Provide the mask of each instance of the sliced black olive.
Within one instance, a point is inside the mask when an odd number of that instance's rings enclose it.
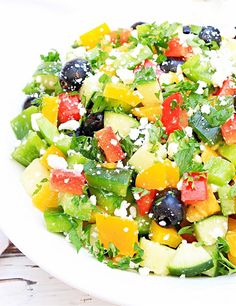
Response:
[[[210,44],[214,41],[219,45],[220,45],[222,39],[221,36],[219,29],[216,28],[212,26],[203,26],[199,34],[199,38],[205,41],[205,43]]]
[[[82,135],[89,136],[93,136],[94,132],[95,132],[103,128],[104,126],[104,113],[102,112],[99,112],[95,113],[90,113],[85,120],[81,128],[80,132]]]
[[[78,58],[72,60],[68,62],[63,66],[61,71],[60,74],[60,84],[63,89],[67,91],[78,91],[83,83],[83,82],[86,77],[91,71],[91,67],[88,61],[80,58]]]
[[[177,189],[173,188],[167,188],[162,191],[158,193],[154,203],[151,211],[153,215],[153,219],[155,220],[157,224],[163,227],[176,226],[180,224],[184,217],[184,212],[181,200],[180,199],[180,193]]]
[[[146,23],[147,22],[143,22],[139,21],[140,22],[137,22],[132,25],[131,26],[132,29],[136,29],[137,27],[138,26]]]
[[[191,29],[190,26],[186,25],[187,26],[183,26],[183,33],[186,34],[190,34],[191,33]]]
[[[175,72],[177,71],[177,67],[178,65],[182,65],[184,62],[185,61],[181,58],[175,57],[168,57],[167,60],[161,63],[160,67],[163,72],[167,73],[171,71],[171,72]]]
[[[32,96],[27,96],[23,104],[22,108],[23,110],[28,108],[33,105],[38,106],[40,105],[38,104],[40,103],[36,102],[36,98]]]

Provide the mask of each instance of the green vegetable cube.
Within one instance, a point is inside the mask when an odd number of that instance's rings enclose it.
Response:
[[[228,185],[224,185],[226,186],[223,186],[218,189],[218,193],[220,201],[222,212],[224,216],[227,216],[236,213],[236,202],[235,197],[232,197],[231,193],[232,187]]]
[[[225,185],[226,184],[233,178],[235,174],[235,170],[234,165],[230,162],[220,157],[214,157],[212,158],[206,162],[205,166],[205,170],[209,171],[208,172],[208,182],[211,183],[221,186]]]
[[[219,153],[224,157],[234,164],[235,168],[236,166],[236,144],[229,145],[225,144],[224,145],[219,147]]]
[[[14,159],[21,164],[26,167],[27,166],[35,159],[39,157],[40,157],[40,150],[43,149],[43,151],[47,147],[42,139],[38,136],[36,132],[30,131],[28,135],[27,136],[17,148],[13,151],[12,155],[13,159]]]
[[[31,123],[31,115],[38,112],[38,108],[35,106],[31,106],[23,111],[17,116],[13,119],[11,121],[11,126],[18,140],[19,138],[20,140],[24,138],[32,128]]]
[[[69,232],[72,227],[73,224],[69,216],[62,212],[61,210],[57,209],[47,209],[44,213],[44,218],[48,231],[53,232],[58,232],[56,233],[63,232]]]

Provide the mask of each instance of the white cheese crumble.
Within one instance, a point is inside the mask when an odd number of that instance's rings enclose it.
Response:
[[[73,119],[71,120],[70,120],[66,122],[59,125],[58,129],[59,131],[64,130],[69,130],[74,131],[78,129],[80,125],[80,122]]]
[[[216,184],[212,184],[210,185],[213,193],[217,192],[219,187],[220,186],[214,185]]]
[[[139,132],[140,134],[139,129],[135,128],[131,128],[129,134],[129,136],[131,140],[136,140],[139,136]]]
[[[178,152],[179,144],[174,142],[172,142],[168,144],[168,147],[167,152],[169,157],[172,158],[173,158],[174,154],[176,154]]]
[[[184,130],[187,136],[190,138],[192,137],[193,129],[189,126],[187,126]]]
[[[203,94],[204,90],[207,86],[207,84],[203,81],[198,80],[197,82],[199,86],[198,87],[196,91],[194,92],[198,94]]]
[[[166,222],[163,220],[159,222],[159,225],[162,226],[166,226]]]
[[[203,106],[202,104],[201,111],[201,112],[206,114],[210,114],[210,105],[206,104],[204,104]]]
[[[114,215],[119,217],[123,218],[127,217],[127,213],[128,215],[127,209],[130,205],[130,203],[128,203],[128,202],[124,200],[124,201],[121,202],[121,204],[120,208],[116,208],[114,212]]]
[[[86,114],[86,110],[84,106],[80,103],[78,105],[79,112],[81,117]]]
[[[31,125],[33,130],[35,131],[39,131],[39,128],[37,123],[37,119],[42,117],[42,114],[40,113],[35,113],[31,115]]]
[[[68,165],[65,159],[62,157],[55,154],[50,154],[49,156],[48,154],[47,161],[49,166],[54,169],[66,169]]]
[[[93,204],[92,205],[96,206],[97,200],[95,195],[91,195],[89,199],[91,200],[89,201]]]
[[[137,211],[135,207],[133,206],[132,206],[129,208],[130,214],[131,215],[133,219],[135,219],[137,215]]]
[[[111,139],[110,141],[111,145],[116,146],[118,143],[119,142],[115,139]]]
[[[111,81],[114,85],[115,84],[119,83],[119,78],[117,76],[113,76],[111,77]]]
[[[117,69],[116,72],[117,76],[121,79],[124,84],[132,84],[134,81],[135,76],[132,70],[131,70],[124,68],[119,68],[121,69]]]
[[[124,229],[123,227],[123,231],[127,233],[129,230],[128,226],[127,228],[126,226]]]
[[[182,190],[183,180],[181,179],[177,184],[177,189],[181,191]]]
[[[84,166],[83,164],[75,164],[74,163],[73,168],[76,172],[76,173],[81,174],[83,170]]]

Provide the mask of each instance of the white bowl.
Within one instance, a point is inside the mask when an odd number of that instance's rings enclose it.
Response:
[[[170,277],[142,276],[136,273],[114,270],[95,260],[86,250],[81,250],[78,255],[74,248],[64,239],[57,235],[47,232],[40,212],[33,207],[21,184],[20,179],[22,168],[9,157],[15,142],[9,123],[10,119],[19,112],[23,98],[21,90],[30,77],[38,63],[38,56],[53,47],[61,49],[70,45],[79,33],[91,28],[105,20],[113,26],[127,26],[138,20],[150,21],[177,20],[187,23],[213,24],[230,25],[230,15],[233,10],[225,8],[227,0],[222,8],[221,1],[208,4],[182,1],[173,3],[169,1],[162,3],[147,0],[141,5],[137,2],[118,1],[114,2],[101,1],[83,3],[72,1],[41,1],[41,5],[36,1],[10,1],[5,3],[1,9],[3,17],[0,25],[3,30],[1,58],[1,121],[1,183],[0,226],[16,246],[33,261],[52,275],[75,288],[80,289],[92,295],[111,302],[124,305],[183,305],[187,304],[194,305],[204,304],[217,305],[233,305],[236,282],[236,277],[202,278],[187,279]],[[221,22],[216,20],[217,10],[221,10]]]

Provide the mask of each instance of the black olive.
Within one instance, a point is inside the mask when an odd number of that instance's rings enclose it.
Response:
[[[60,74],[60,84],[63,89],[69,91],[78,91],[87,75],[91,72],[91,67],[88,61],[80,58],[78,58],[72,60],[68,62],[63,66],[61,71]]]
[[[214,41],[219,45],[220,45],[222,37],[221,39],[220,30],[212,26],[203,26],[199,34],[199,38],[205,41],[205,43],[210,44]]]
[[[143,22],[139,21],[140,22],[137,22],[132,25],[131,24],[131,28],[135,30],[137,27],[138,26],[146,23],[147,22]]]
[[[167,188],[162,191],[158,193],[154,203],[151,211],[153,215],[153,219],[155,220],[157,224],[163,227],[176,226],[180,224],[184,217],[184,212],[181,200],[180,199],[180,193],[177,189],[173,188]]]
[[[234,103],[234,112],[236,112],[236,95],[233,95]]]
[[[190,26],[186,25],[187,26],[183,26],[183,33],[186,34],[190,34],[191,33],[191,29]]]
[[[182,65],[184,62],[185,61],[181,58],[175,57],[168,57],[167,60],[161,63],[160,67],[163,72],[167,73],[171,71],[171,72],[175,72],[177,71],[177,67],[178,65]]]
[[[22,108],[23,110],[28,108],[33,105],[38,106],[40,105],[38,104],[40,103],[36,102],[36,97],[31,96],[27,96],[23,104]]]
[[[103,128],[104,126],[104,113],[102,112],[98,112],[96,113],[90,113],[85,120],[82,126],[80,131],[77,131],[80,133],[86,136],[93,136],[94,132],[99,130]]]

